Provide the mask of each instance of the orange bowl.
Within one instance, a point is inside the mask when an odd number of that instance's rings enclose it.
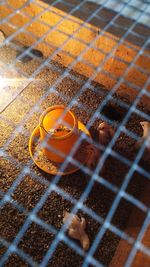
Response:
[[[65,157],[68,155],[78,138],[78,122],[76,116],[70,110],[66,110],[65,106],[61,105],[57,105],[55,106],[50,107],[43,112],[40,118],[40,124],[39,122],[40,132],[40,138],[41,140],[46,142],[47,147],[46,145],[43,149],[43,153],[47,156],[47,158],[55,162],[63,162]]]

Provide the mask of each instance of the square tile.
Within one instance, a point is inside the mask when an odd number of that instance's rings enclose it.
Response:
[[[113,201],[115,197],[115,196],[114,192],[110,190],[98,182],[95,182],[90,193],[87,198],[85,202],[86,205],[98,215],[104,218],[106,217],[111,207]]]
[[[139,66],[143,69],[143,73],[145,71],[149,73],[150,73],[150,58],[149,57],[145,57],[147,56],[143,54],[141,56],[140,54],[138,58],[135,63],[135,64]]]
[[[29,5],[25,5],[25,6],[22,10],[23,12],[29,14],[30,11],[30,16],[34,17],[35,16],[42,12],[44,9],[45,8],[41,8],[43,7],[38,5],[37,4],[33,2],[30,4],[34,10],[34,14],[31,12],[30,7]]]
[[[32,132],[39,123],[39,119],[41,114],[42,114],[42,110],[37,111],[39,112],[35,112],[32,114],[31,115],[24,124],[24,128],[28,130],[26,131],[29,131],[30,135]]]
[[[25,164],[30,160],[29,148],[28,147],[29,140],[29,136],[27,136],[22,133],[18,133],[14,138],[7,148],[6,150],[9,155],[11,156],[20,163]]]
[[[83,262],[83,257],[80,256],[75,250],[70,248],[69,246],[70,245],[63,242],[59,242],[59,243],[56,249],[51,258],[48,262],[48,266],[54,267],[57,266],[63,267],[70,266],[74,267],[78,266],[82,266]],[[76,241],[74,240],[70,240],[74,242]]]
[[[9,203],[2,206],[2,207],[0,211],[0,236],[6,240],[6,241],[11,242],[12,242],[23,225],[24,222],[26,217],[25,216],[22,212],[19,211]]]
[[[136,8],[137,8],[142,11],[143,10],[145,9],[146,5],[144,2],[144,0],[142,4],[140,0],[131,0],[130,5],[131,5]]]
[[[34,223],[31,223],[24,235],[20,241],[18,247],[31,257],[33,258],[33,260],[39,263],[41,263],[42,260],[50,246],[54,238],[53,234],[49,232],[40,226]]]
[[[119,3],[118,1],[114,0],[111,1],[105,4],[105,6],[118,12],[120,12],[121,8],[122,10],[123,4],[124,3]]]
[[[74,39],[69,39],[65,45],[63,46],[63,50],[71,54],[71,55],[76,57],[80,55],[86,47],[83,43],[78,41]]]
[[[138,51],[135,50],[133,46],[133,49],[132,47],[128,47],[126,43],[127,42],[122,42],[124,43],[119,44],[115,51],[114,50],[114,55],[119,58],[126,62],[127,63],[128,63],[132,62],[137,54]]]
[[[80,89],[81,89],[81,85],[74,79],[73,78],[75,78],[77,77],[73,75],[73,77],[71,78],[69,74],[67,77],[66,77],[61,81],[60,82],[57,87],[58,88],[56,88],[59,93],[64,95],[64,97],[70,100],[78,94]]]
[[[75,10],[72,14],[74,17],[75,20],[77,17],[78,22],[82,22],[81,23],[89,18],[89,14],[84,11],[85,10],[77,9],[79,10]]]
[[[149,197],[150,183],[149,179],[137,171],[136,170],[133,174],[126,190],[127,193],[131,195],[137,199],[142,203],[149,208],[150,204],[149,203]]]
[[[29,266],[27,262],[24,260],[18,255],[14,253],[10,254],[10,255],[5,263],[5,266],[8,267],[12,265],[15,266],[17,264],[19,266],[25,267]]]
[[[107,29],[107,32],[111,33],[113,36],[119,38],[117,37],[122,38],[124,36],[127,30],[124,28],[118,27],[117,25],[113,24],[114,25],[110,25]]]
[[[135,9],[135,8],[128,5],[122,10],[121,14],[135,20],[138,18],[141,13],[141,12]]]
[[[81,25],[78,23],[73,21],[73,22],[70,20],[66,18],[67,19],[65,19],[60,23],[59,24],[56,29],[61,31],[65,33],[66,34],[70,35],[74,34],[74,32],[78,31],[80,29]]]
[[[129,42],[130,45],[137,45],[135,46],[142,47],[144,45],[145,41],[145,39],[143,39],[143,37],[135,35],[134,32],[129,32],[127,36],[126,35],[125,40]]]
[[[110,155],[109,155],[106,160],[104,166],[104,173],[103,171],[102,176],[103,178],[114,186],[117,186],[119,189],[122,184],[125,178],[125,177],[129,170],[129,167],[122,161]]]
[[[64,42],[68,39],[68,36],[64,34],[57,31],[58,30],[53,30],[44,37],[44,41],[50,44],[51,45],[56,47],[57,48],[61,46],[63,46]]]
[[[76,33],[75,37],[80,39],[87,43],[91,43],[96,37],[97,36],[96,32],[92,29],[88,28],[83,28],[83,27]],[[86,31],[86,35],[85,33]]]
[[[139,19],[138,22],[142,23],[146,25],[149,25],[150,24],[150,20],[149,15],[143,14],[142,14]]]
[[[52,191],[46,201],[43,206],[38,213],[38,215],[40,218],[41,219],[46,222],[46,223],[51,225],[57,229],[60,229],[62,224],[63,216],[64,211],[70,211],[73,206],[73,204],[67,200],[57,193],[53,191]],[[65,195],[65,192],[64,193]]]
[[[54,9],[46,11],[40,16],[39,21],[41,21],[41,23],[44,22],[52,27],[53,27],[58,23],[59,23],[62,18],[62,16],[58,16],[60,15],[56,14],[56,10]]]
[[[5,119],[1,118],[0,121],[0,130],[1,128],[0,133],[0,146],[2,147],[7,141],[13,132],[14,128],[12,124],[7,123],[7,121]]]
[[[125,80],[133,84],[134,87],[134,85],[139,87],[142,88],[143,88],[144,85],[148,79],[148,76],[140,71],[135,67],[131,67],[128,71],[127,75],[125,76]]]
[[[24,176],[22,180],[15,190],[12,195],[13,199],[15,200],[25,208],[28,210],[32,210],[38,202],[44,193],[47,187],[41,183],[37,180],[28,175],[29,176]]]
[[[128,258],[132,248],[132,245],[127,241],[123,239],[120,239],[117,246],[116,250],[111,260],[111,262],[110,266],[124,266]]]
[[[136,239],[140,231],[146,217],[146,213],[141,210],[136,206],[132,203],[127,201],[126,199],[122,198],[117,208],[112,220],[112,224],[116,226],[118,228],[122,230],[131,237],[135,239]]]
[[[143,252],[141,251],[137,251],[137,252],[134,258],[132,263],[132,267],[137,266],[135,267],[139,267],[143,265],[143,262],[145,266],[149,266],[150,264],[150,257]]]
[[[115,254],[117,247],[119,243],[120,238],[118,236],[108,229],[107,229],[100,242],[98,245],[96,250],[94,254],[94,258],[103,264],[105,265],[103,266],[109,266],[109,264],[111,264],[112,259]]]
[[[100,30],[102,30],[106,27],[107,23],[107,21],[104,21],[99,18],[94,16],[95,17],[92,17],[89,21],[90,24],[96,27],[97,27],[97,29],[98,33],[102,31]]]
[[[26,100],[25,102],[19,97],[17,98],[16,99],[16,100],[11,103],[3,112],[3,116],[4,116],[14,123],[15,126],[16,124],[16,127],[19,123],[23,122],[23,121],[30,109],[30,105],[29,101],[27,102]]]
[[[86,1],[85,4],[84,2],[81,8],[81,10],[85,11],[84,12],[89,14],[90,17],[97,9],[97,5],[96,4],[91,2],[92,1],[88,2],[90,1]]]
[[[120,15],[120,16],[116,18],[115,23],[117,23],[119,26],[127,28],[131,27],[131,25],[135,22],[133,20],[124,16]]]
[[[11,162],[11,160],[9,160],[3,157],[1,157],[0,162],[0,190],[4,192],[8,192],[6,191],[11,187],[12,183],[13,183],[20,173],[21,171],[20,167],[16,166],[15,163]]]
[[[56,6],[54,7],[62,11],[67,13],[71,12],[74,7],[71,5],[67,5],[67,3],[63,2],[59,2],[54,5],[54,6]]]
[[[106,21],[110,21],[116,16],[116,12],[110,9],[104,8],[102,8],[97,14],[100,18],[106,20]]]
[[[85,91],[80,94],[78,99],[78,103],[82,105],[84,110],[88,113],[89,113],[89,119],[92,116],[99,106],[103,99],[101,95],[97,92],[92,90],[89,88],[88,87]]]
[[[104,60],[105,58],[105,54],[104,54],[93,48],[90,48],[84,53],[83,58],[85,61],[87,65],[91,65],[94,68],[100,66]]]
[[[128,65],[123,62],[118,60],[114,58],[109,58],[103,66],[103,70],[111,74],[116,77],[122,77],[127,69],[128,67]]]
[[[133,31],[145,38],[149,38],[149,34],[150,30],[149,26],[146,26],[138,23],[138,25],[137,23],[133,29]]]

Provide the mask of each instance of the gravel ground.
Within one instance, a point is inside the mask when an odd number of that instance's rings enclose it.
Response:
[[[53,67],[59,67],[60,73],[48,68],[42,70],[36,81],[29,85],[2,113],[0,137],[2,146],[9,140],[12,133],[16,135],[7,147],[8,159],[2,157],[0,164],[0,190],[6,192],[11,186],[18,176],[23,167],[30,161],[30,157],[28,147],[29,136],[34,128],[38,123],[40,111],[54,104],[68,104],[70,101],[80,89],[86,78],[75,73],[71,73],[79,80],[79,84],[69,78],[65,78],[57,88],[59,94],[52,93],[47,96],[45,100],[41,101],[39,110],[35,111],[26,121],[24,118],[32,108],[42,97],[58,78],[63,68],[52,61]],[[12,193],[12,197],[25,208],[29,211],[33,209],[40,199],[53,177],[42,172],[31,162],[31,169],[36,174],[39,179],[35,179],[33,175],[25,175]],[[40,226],[33,222],[30,225],[17,246],[40,264],[55,236]],[[46,223],[54,226],[58,231],[62,225],[63,214],[64,210],[70,211],[73,205],[70,201],[65,199],[53,190],[38,213],[39,218]],[[0,236],[9,242],[13,240],[25,221],[27,215],[17,210],[11,203],[4,205],[0,211]],[[85,205],[104,218],[106,218],[116,194],[97,182],[96,181],[88,197],[85,201]],[[103,99],[104,87],[94,83],[95,91],[88,88],[77,99],[84,109],[79,108],[75,104],[73,110],[81,121],[86,124],[91,116]],[[48,265],[52,267],[78,267],[82,265],[83,259],[64,243],[60,242]],[[58,184],[60,188],[78,200],[84,191],[90,179],[80,169],[78,172],[61,178]],[[114,254],[120,238],[111,231],[107,230],[94,255],[97,260],[108,266]],[[103,176],[106,180],[119,187],[120,187],[129,168],[125,164],[111,156],[106,159],[106,167]],[[126,135],[122,133],[117,140],[113,149],[127,158],[133,160],[137,153],[133,148],[134,140]],[[132,209],[130,204],[124,200],[119,206],[113,219],[113,224],[121,229],[125,230],[128,220],[128,216]],[[84,216],[87,222],[86,230],[89,236],[91,245],[101,227],[101,225],[88,215],[79,210],[78,214]],[[129,193],[140,199],[140,195],[144,188],[143,180],[139,174],[135,172],[127,189]],[[133,113],[126,126],[140,137],[143,134],[139,122],[144,119]],[[30,266],[14,253],[10,255],[5,266]],[[17,63],[20,68],[30,75],[37,66],[37,64],[34,60],[25,64]],[[127,111],[114,103],[111,104],[119,114],[119,120],[117,126],[123,118]],[[149,160],[145,154],[139,165],[150,172]],[[91,128],[91,133],[94,139],[97,140],[97,133],[96,128],[101,119],[95,121]],[[150,114],[150,110],[140,104],[139,108],[145,113]],[[14,131],[19,124],[23,126],[22,131],[16,134]],[[5,252],[5,248],[0,245],[0,257]],[[62,93],[67,99],[61,98]],[[13,158],[13,163],[9,157]],[[109,110],[106,115],[109,116]],[[12,124],[7,123],[6,120]]]

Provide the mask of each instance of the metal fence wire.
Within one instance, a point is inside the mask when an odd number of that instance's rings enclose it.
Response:
[[[150,232],[149,227],[150,219],[149,200],[150,178],[150,135],[149,131],[150,115],[150,39],[150,1],[134,0],[101,0],[97,1],[61,0],[1,0],[0,5],[0,122],[1,127],[0,172],[0,266],[57,266],[62,267],[97,266],[150,266]],[[72,110],[77,117],[86,127],[90,132],[93,139],[82,131],[61,164],[57,164],[56,174],[52,175],[40,170],[30,157],[28,143],[34,129],[39,123],[39,117],[50,105],[65,105],[64,115],[59,118],[59,122],[64,123],[63,119],[68,110]],[[68,230],[72,222],[71,216],[67,221],[63,220],[65,212],[77,214],[80,222],[85,218],[86,224],[85,230],[89,239],[89,248],[85,250],[78,240],[71,237]],[[113,128],[114,134],[107,143],[101,143],[99,139],[98,125],[105,121],[109,127]],[[40,158],[41,148],[45,147],[57,154],[62,156],[62,152],[48,144],[47,137],[33,153],[35,158],[39,158],[40,166],[45,166],[44,158]],[[86,158],[91,156],[86,149],[87,143],[99,151],[99,157],[93,160],[91,169],[86,163]],[[63,177],[70,163],[77,171]],[[146,134],[143,138],[141,122],[146,122]],[[85,160],[80,160],[74,155],[78,154]],[[83,151],[80,144],[84,144]]]

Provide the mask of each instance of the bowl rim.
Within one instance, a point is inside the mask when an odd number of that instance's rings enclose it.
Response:
[[[61,136],[58,136],[50,135],[48,131],[47,132],[43,125],[43,121],[46,114],[53,110],[60,109],[64,109],[65,111],[66,107],[63,105],[55,105],[50,107],[49,107],[41,114],[39,122],[39,127],[43,129],[48,137],[49,135],[51,139],[56,140],[63,140],[74,134],[74,132],[78,130],[78,121],[76,116],[71,110],[67,110],[68,113],[70,113],[73,119],[74,123],[73,127],[70,132],[65,135]]]

